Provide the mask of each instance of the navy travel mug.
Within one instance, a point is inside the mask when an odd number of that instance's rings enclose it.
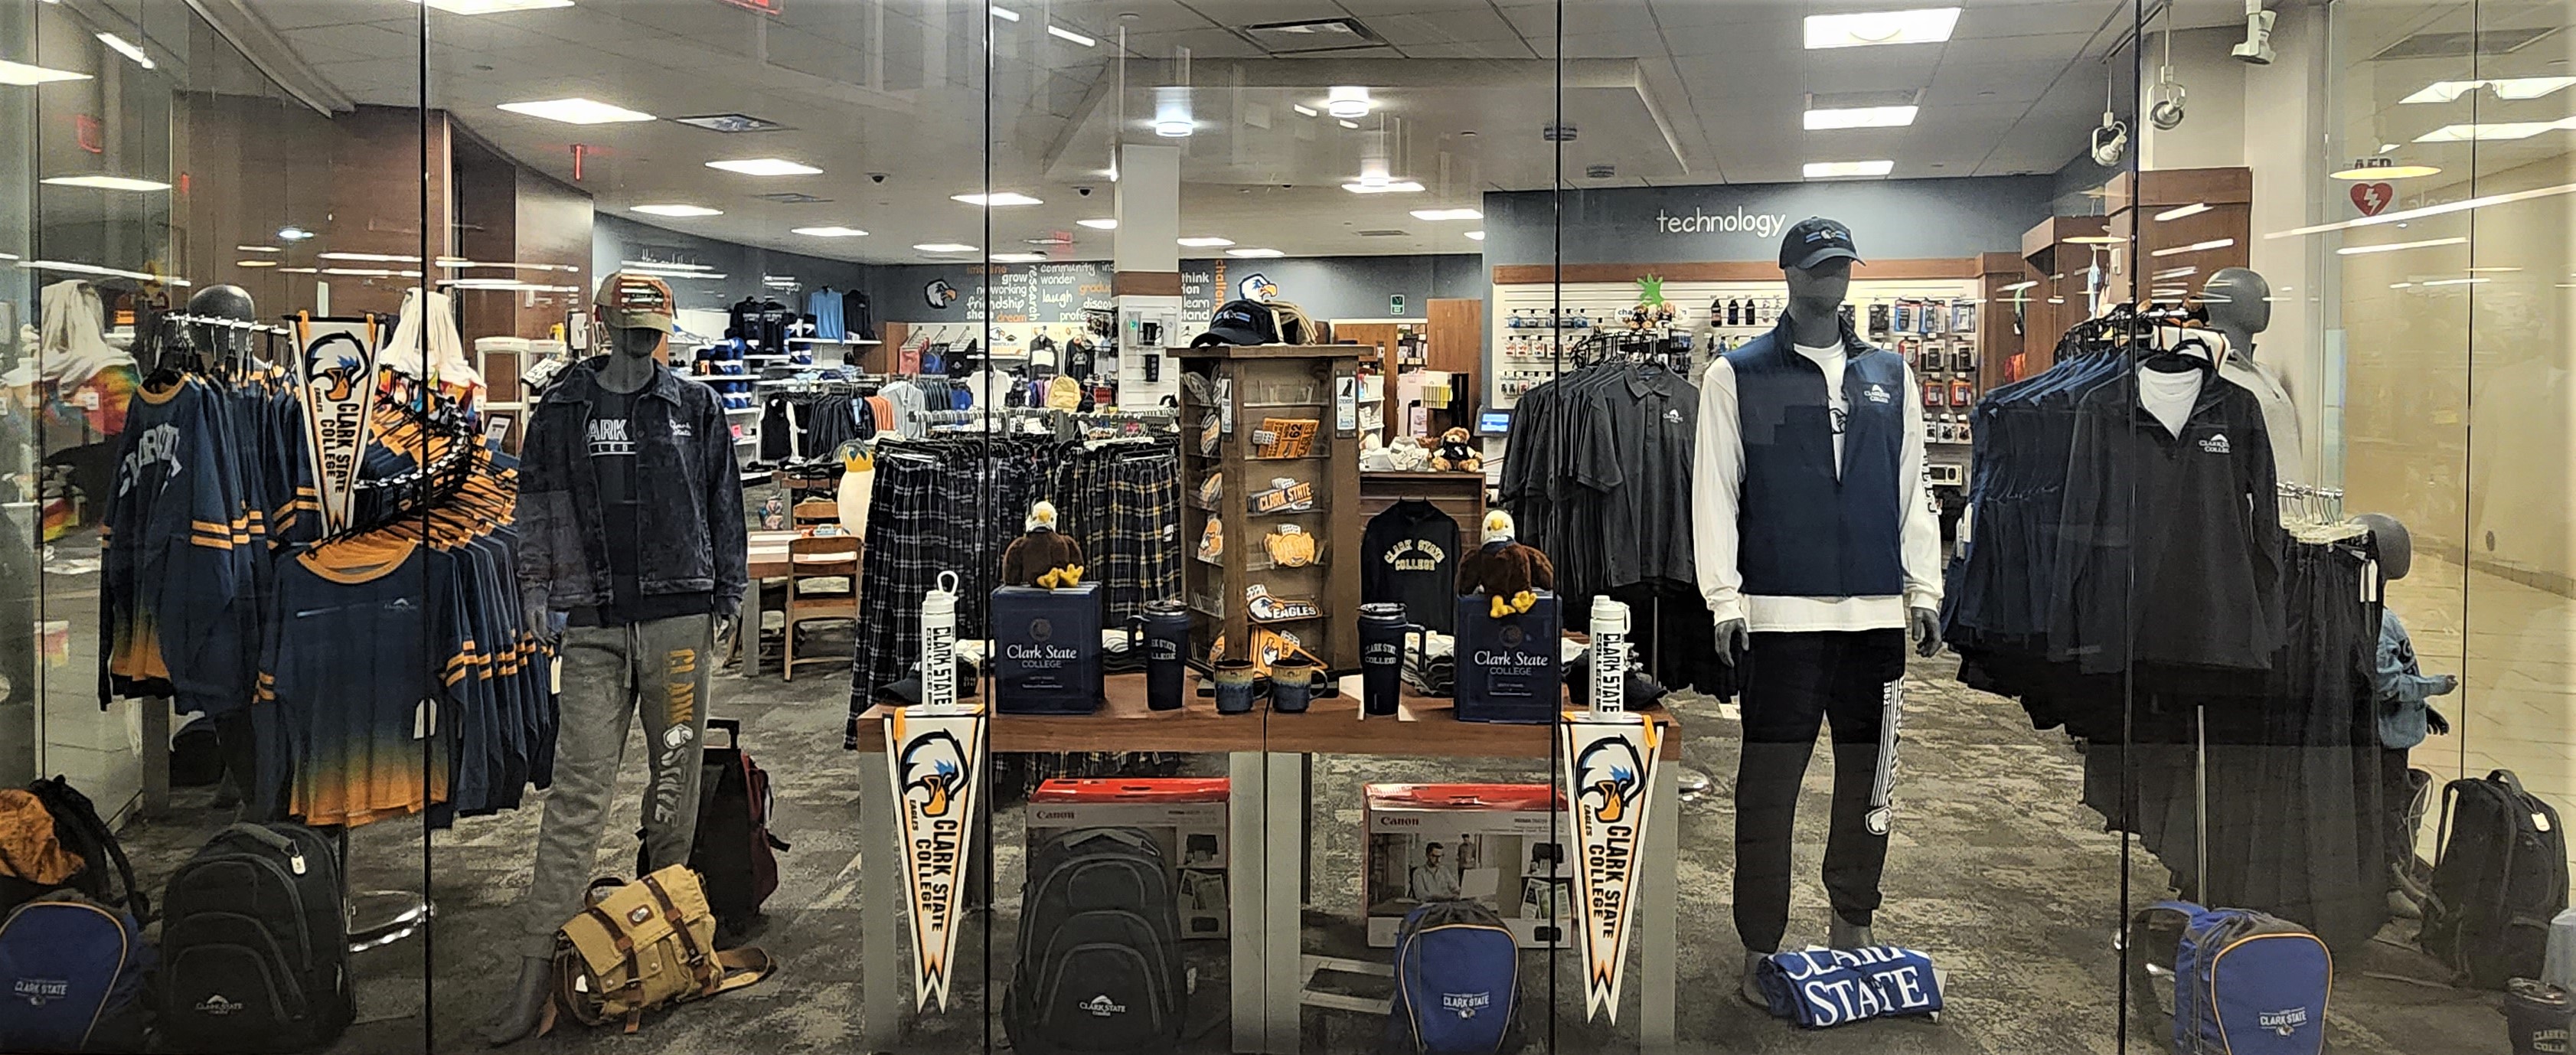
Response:
[[[1149,708],[1157,711],[1181,709],[1184,703],[1186,665],[1184,658],[1191,619],[1186,607],[1177,600],[1148,602],[1132,623],[1142,630],[1146,661]]]
[[[1393,715],[1397,713],[1401,689],[1403,651],[1407,635],[1426,632],[1422,626],[1409,623],[1405,607],[1400,603],[1380,602],[1360,605],[1358,618],[1363,680],[1363,712],[1368,715]]]

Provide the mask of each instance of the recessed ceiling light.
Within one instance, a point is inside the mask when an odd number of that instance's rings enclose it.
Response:
[[[272,268],[278,266],[279,261],[264,259],[245,259],[236,261],[234,266],[245,268]]]
[[[460,15],[477,15],[575,6],[573,0],[417,0],[430,8]]]
[[[1096,45],[1096,39],[1064,28],[1050,23],[1046,28],[1047,33],[1051,36],[1069,41],[1085,47],[1091,47]]]
[[[581,125],[656,120],[653,115],[581,97],[559,99],[498,104],[497,108],[509,112],[566,123]]]
[[[700,217],[722,215],[722,210],[687,204],[653,204],[630,207],[631,211],[669,217]]]
[[[2363,180],[2378,181],[2414,178],[2438,174],[2443,170],[2436,166],[2417,164],[2352,168],[2330,173],[2331,178],[2356,181]]]
[[[0,60],[0,85],[29,86],[55,82],[91,79],[91,74],[49,68],[10,61]]]
[[[1808,179],[1857,177],[1880,177],[1890,175],[1894,164],[1892,160],[1870,160],[1843,162],[1809,162],[1802,167],[1803,175]]]
[[[1485,240],[1486,232],[1482,230],[1476,230],[1465,232],[1465,237],[1471,240],[1480,241]]]
[[[170,184],[161,181],[101,174],[62,176],[45,178],[40,182],[50,185],[126,191],[159,191],[169,189]]]
[[[1014,192],[1001,192],[988,194],[961,194],[952,196],[952,200],[971,205],[991,207],[1024,206],[1044,204],[1040,199]]]
[[[748,159],[719,160],[706,162],[705,167],[754,176],[779,176],[820,174],[822,170],[812,166],[778,158],[752,158]]]
[[[1325,111],[1336,118],[1358,118],[1366,115],[1371,111],[1372,103],[1367,86],[1330,86]]]
[[[1276,249],[1266,248],[1236,248],[1225,251],[1227,256],[1240,258],[1267,258],[1284,257],[1284,252]]]
[[[991,17],[999,18],[1014,23],[1020,21],[1022,16],[1018,12],[996,5],[987,7]]]
[[[1183,247],[1196,248],[1209,248],[1236,245],[1231,239],[1211,236],[1201,236],[1199,237],[1185,237],[1177,239],[1177,244]]]
[[[1337,121],[1337,124],[1347,129],[1357,129],[1361,126],[1354,121],[1345,119]]]
[[[2348,246],[2337,249],[2338,255],[2360,255],[2430,247],[2464,244],[2468,242],[2468,238],[2463,236],[2359,246]]]
[[[277,269],[282,273],[315,274],[319,274],[319,269],[314,267],[281,267]]]
[[[1414,210],[1410,213],[1414,218],[1430,221],[1471,220],[1482,219],[1482,212],[1473,208],[1455,208],[1451,209],[1436,209]]]
[[[1895,11],[1806,16],[1803,23],[1805,48],[1820,49],[1895,44],[1940,42],[1949,40],[1962,9],[1954,6]]]
[[[1809,130],[1829,130],[1874,127],[1900,127],[1913,125],[1917,118],[1920,107],[1911,105],[1811,109],[1804,111],[1804,129]]]
[[[956,243],[924,243],[914,245],[913,248],[919,251],[931,253],[959,253],[976,251],[977,247],[971,245]]]
[[[1119,222],[1113,218],[1095,218],[1093,219],[1084,219],[1076,221],[1079,226],[1101,230],[1113,230],[1117,228]]]
[[[2506,141],[2530,138],[2561,127],[2567,127],[2567,122],[2476,122],[2445,125],[2418,137],[2413,141],[2418,143],[2480,141]]]
[[[1292,104],[1292,109],[1302,116],[1311,117],[1309,118],[1318,116],[1318,111],[1314,109],[1301,104]]]
[[[2524,268],[2511,266],[2474,266],[2464,269],[2469,273],[2507,273],[2520,272]]]
[[[236,251],[244,252],[273,254],[285,251],[281,247],[252,245],[236,245]]]
[[[825,226],[803,227],[791,229],[791,233],[816,237],[854,237],[868,235],[867,231],[845,226]]]
[[[1185,138],[1194,134],[1194,122],[1184,118],[1160,118],[1154,123],[1153,130],[1158,137],[1169,138]]]
[[[418,263],[420,258],[415,256],[358,252],[325,252],[317,255],[316,259],[342,261],[388,263]]]
[[[2398,101],[2402,104],[2444,103],[2454,101],[2482,87],[2491,87],[2501,100],[2527,100],[2543,97],[2576,84],[2576,77],[2521,77],[2452,81],[2438,81]]]
[[[2101,235],[2087,235],[2071,236],[2066,238],[2062,241],[2069,244],[2096,245],[2114,245],[2123,244],[2127,239],[2113,235],[2103,234]]]
[[[145,69],[155,69],[155,63],[141,47],[112,32],[99,32],[94,34],[95,38],[126,57]]]
[[[1356,182],[1343,184],[1343,189],[1352,193],[1367,194],[1392,193],[1417,193],[1424,190],[1423,184],[1413,181],[1392,181],[1379,185],[1372,185]]]
[[[1038,252],[997,252],[989,255],[988,259],[996,262],[1021,263],[1042,262],[1049,259],[1046,254]]]
[[[2220,249],[2236,245],[2236,240],[2232,238],[2225,238],[2204,241],[2183,246],[2163,248],[2151,251],[2151,257],[2162,257]]]
[[[316,236],[313,232],[294,225],[290,225],[280,228],[277,232],[277,237],[290,242],[306,240]]]
[[[2481,277],[2431,280],[2426,281],[2421,284],[2428,287],[2481,284],[2491,282],[2492,279]]]
[[[2193,204],[2168,210],[2155,214],[2154,219],[2159,222],[2167,222],[2210,211],[2212,207],[2203,201]]]

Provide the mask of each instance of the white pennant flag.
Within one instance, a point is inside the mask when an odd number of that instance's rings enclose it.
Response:
[[[948,713],[925,713],[919,709],[895,709],[884,724],[889,775],[897,808],[916,969],[917,1008],[947,1008],[957,931],[984,773],[986,714],[981,704],[965,704]]]
[[[307,449],[326,536],[335,533],[353,521],[356,487],[368,440],[377,387],[374,382],[382,329],[373,315],[358,319],[315,319],[299,314],[296,321],[297,347],[292,366],[303,406]]]
[[[1652,773],[1660,743],[1660,732],[1648,717],[1630,712],[1567,712],[1562,728],[1567,795],[1572,805],[1579,922],[1585,965],[1587,1019],[1606,1013],[1615,1023],[1633,917],[1639,862],[1651,804]]]

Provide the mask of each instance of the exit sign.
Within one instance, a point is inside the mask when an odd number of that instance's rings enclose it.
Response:
[[[783,14],[783,5],[786,0],[721,0],[726,4],[760,13],[765,15],[776,16]]]

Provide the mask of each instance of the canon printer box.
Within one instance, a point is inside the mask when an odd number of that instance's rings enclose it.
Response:
[[[1091,714],[1103,706],[1102,594],[1097,582],[1070,588],[1000,587],[990,594],[996,709],[1005,714]]]
[[[1229,935],[1227,778],[1140,778],[1084,779],[1058,778],[1045,781],[1030,797],[1027,815],[1027,841],[1032,854],[1049,839],[1069,829],[1096,827],[1136,828],[1151,836],[1161,851],[1179,909],[1182,938],[1224,939]]]
[[[1479,901],[1495,910],[1523,948],[1574,942],[1571,916],[1574,875],[1567,860],[1571,822],[1552,786],[1535,784],[1369,784],[1364,788],[1366,837],[1364,872],[1367,938],[1373,947],[1392,947],[1405,914],[1430,899],[1463,898]]]

